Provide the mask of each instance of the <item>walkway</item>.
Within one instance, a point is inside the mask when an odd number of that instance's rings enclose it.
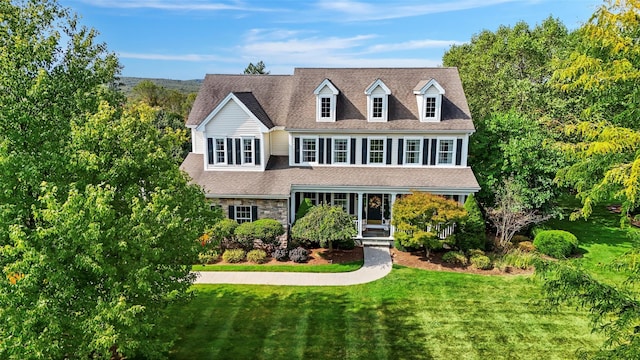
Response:
[[[364,246],[364,263],[361,268],[353,272],[333,273],[304,273],[282,272],[197,272],[197,278],[194,284],[244,284],[267,285],[310,286],[344,286],[360,284],[371,282],[382,278],[389,274],[392,267],[392,263],[388,247],[372,246]]]

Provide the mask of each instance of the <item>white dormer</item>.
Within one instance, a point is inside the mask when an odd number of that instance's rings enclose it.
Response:
[[[329,79],[325,79],[314,91],[316,98],[316,122],[336,122],[336,110],[337,96],[339,92]]]
[[[367,96],[367,118],[369,122],[386,122],[388,119],[388,99],[391,92],[381,79],[377,79],[364,91]]]
[[[441,120],[442,98],[445,93],[445,91],[439,83],[434,79],[432,79],[427,81],[427,80],[420,81],[414,89],[414,93],[416,96],[421,122],[438,122]]]

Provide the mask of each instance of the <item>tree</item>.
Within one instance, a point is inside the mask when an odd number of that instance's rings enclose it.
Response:
[[[196,261],[199,246],[196,240],[208,222],[213,222],[222,215],[211,211],[205,202],[202,190],[189,184],[176,165],[171,152],[183,134],[179,131],[162,134],[151,123],[155,112],[144,106],[127,109],[120,107],[123,97],[106,86],[114,82],[118,61],[101,46],[94,44],[95,31],[77,27],[76,19],[54,2],[32,0],[14,4],[7,2],[0,4],[3,19],[0,23],[0,129],[0,266],[8,281],[0,281],[0,358],[71,358],[116,359],[144,354],[150,358],[163,358],[175,336],[171,324],[166,323],[168,305],[189,298],[187,291],[191,284],[190,265]]]
[[[259,61],[254,66],[254,64],[250,62],[248,66],[244,69],[244,74],[265,75],[267,75],[271,73],[269,71],[265,71],[265,65],[263,61]]]
[[[484,249],[486,241],[486,231],[485,222],[480,208],[473,194],[470,194],[467,198],[464,204],[464,208],[467,213],[467,217],[458,225],[456,236],[456,246],[461,250],[466,251],[472,249]]]
[[[516,233],[530,225],[549,219],[552,215],[542,215],[537,211],[527,206],[523,199],[523,185],[511,179],[504,180],[503,186],[497,193],[495,207],[487,210],[487,216],[496,228],[496,244],[498,248],[506,251],[511,240]]]
[[[300,219],[298,219],[291,229],[291,236],[295,239],[318,243],[324,247],[328,246],[329,251],[333,251],[333,243],[346,241],[357,235],[357,232],[353,217],[346,212],[342,206],[332,206],[325,204],[321,204],[313,207]]]
[[[396,228],[394,235],[395,240],[405,247],[423,247],[428,258],[432,249],[440,248],[444,242],[449,239],[440,239],[440,232],[446,228],[462,221],[466,218],[467,212],[455,201],[447,199],[441,196],[419,192],[414,192],[395,201],[393,206],[392,217],[392,223]]]

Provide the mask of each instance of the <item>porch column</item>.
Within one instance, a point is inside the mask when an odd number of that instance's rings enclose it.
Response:
[[[295,220],[295,209],[297,204],[295,204],[296,200],[296,192],[291,192],[290,201],[290,224],[293,224]]]
[[[363,208],[362,201],[363,203],[363,194],[362,192],[358,192],[358,198],[357,196],[358,205],[357,209],[358,227],[358,238],[362,238],[363,228],[362,222],[363,222],[362,216]]]
[[[393,218],[393,206],[395,202],[397,195],[397,193],[391,193],[390,206],[390,218],[389,220],[391,221]],[[390,229],[389,236],[391,238],[395,237],[394,236],[395,228],[392,224],[390,221]]]

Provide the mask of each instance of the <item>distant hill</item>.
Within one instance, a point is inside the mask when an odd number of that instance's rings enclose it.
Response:
[[[161,86],[167,89],[171,89],[176,90],[183,93],[187,93],[198,92],[199,88],[202,83],[202,79],[192,80],[182,80],[160,79],[147,78],[129,77],[120,77],[121,88],[126,95],[129,96],[131,92],[133,87],[143,80],[149,80],[156,84],[156,85]]]

